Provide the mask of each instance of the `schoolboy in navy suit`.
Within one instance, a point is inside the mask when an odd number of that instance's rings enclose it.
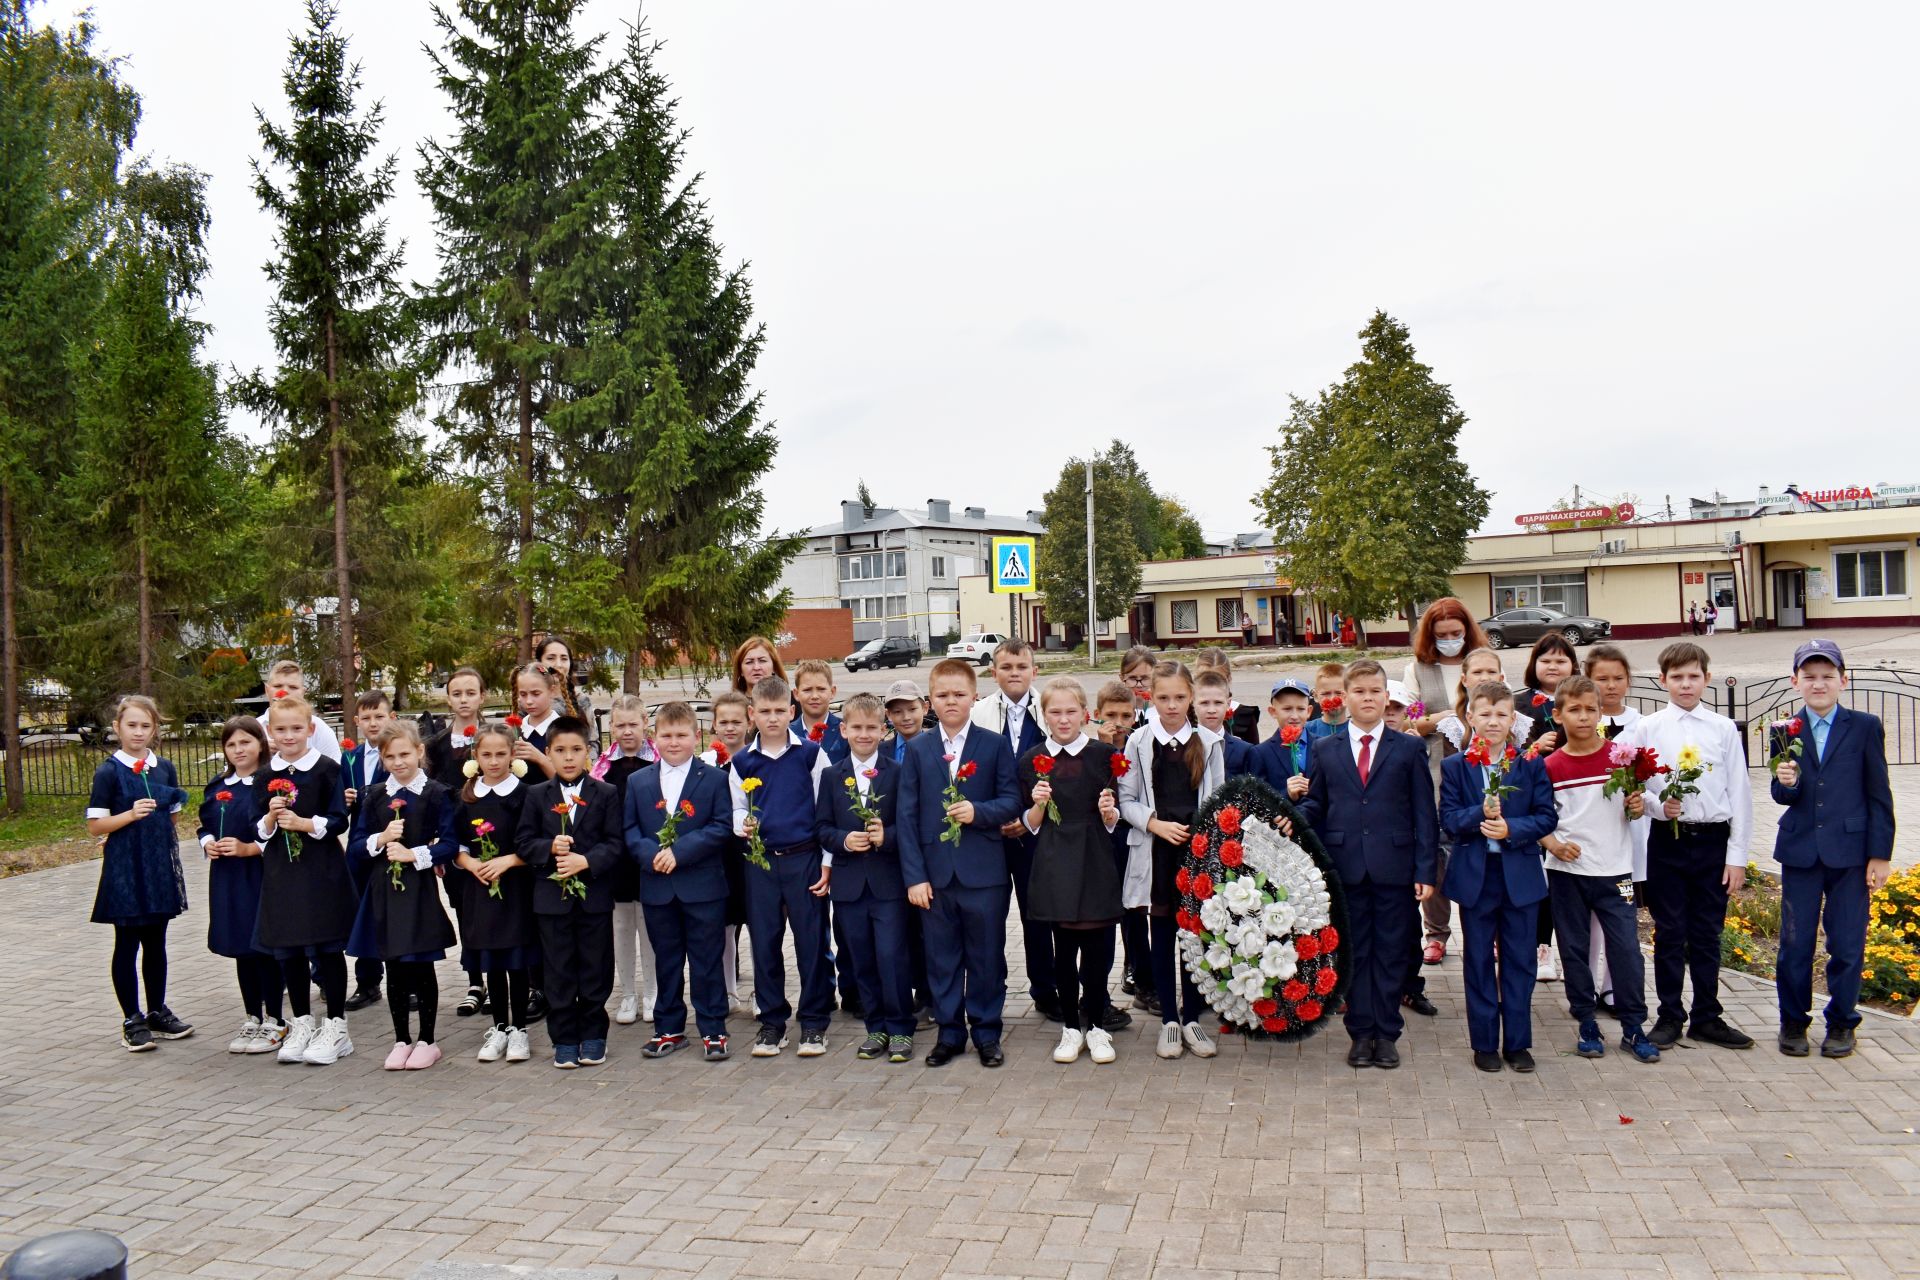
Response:
[[[693,1003],[706,1061],[722,1061],[729,1056],[726,1022],[729,1004],[723,968],[728,885],[721,854],[732,837],[732,804],[725,773],[698,759],[698,720],[687,703],[677,701],[664,704],[656,714],[654,744],[659,759],[636,773],[627,786],[624,831],[627,854],[639,864],[638,894],[655,960],[657,988],[654,1010],[654,1034],[642,1052],[649,1058],[664,1057],[684,1046],[687,1013],[683,972],[690,969]]]
[[[1231,677],[1226,671],[1216,668],[1204,668],[1194,676],[1194,714],[1200,724],[1221,738],[1225,777],[1230,778],[1253,773],[1255,746],[1227,731],[1232,712]]]
[[[1442,892],[1460,907],[1464,939],[1463,968],[1469,1037],[1476,1067],[1496,1073],[1504,1064],[1519,1072],[1532,1072],[1530,1007],[1537,971],[1534,947],[1539,907],[1549,894],[1540,839],[1554,830],[1558,820],[1551,781],[1538,759],[1507,756],[1514,712],[1512,692],[1500,683],[1475,686],[1469,695],[1468,720],[1478,744],[1494,744],[1485,764],[1474,747],[1442,762],[1441,825],[1453,844]],[[1507,795],[1487,793],[1497,769]]]
[[[1308,785],[1308,765],[1312,740],[1305,732],[1313,707],[1311,691],[1305,683],[1295,678],[1276,682],[1270,693],[1269,713],[1275,723],[1275,731],[1255,749],[1248,770],[1295,804],[1305,797]]]
[[[1020,801],[1012,754],[1005,735],[975,726],[969,718],[975,700],[976,678],[971,665],[945,658],[931,669],[930,691],[939,726],[912,739],[897,791],[902,874],[910,904],[922,910],[929,979],[939,1031],[937,1043],[925,1060],[929,1067],[944,1066],[965,1050],[970,1022],[976,1051],[987,1068],[1005,1063],[1000,1041],[1006,984],[1005,927],[1011,884],[1001,830],[1018,816]],[[950,803],[946,793],[951,784],[962,798]]]
[[[1298,803],[1299,813],[1320,836],[1347,891],[1353,972],[1344,1024],[1353,1042],[1347,1059],[1350,1066],[1394,1068],[1400,1064],[1396,1043],[1403,1028],[1399,1005],[1419,926],[1418,904],[1433,892],[1438,843],[1437,812],[1425,747],[1420,740],[1385,728],[1386,677],[1379,663],[1363,658],[1345,669],[1345,706],[1348,719],[1314,742],[1309,759],[1307,796]]]
[[[905,1063],[913,1057],[914,1019],[906,917],[906,894],[900,871],[896,817],[900,769],[881,747],[887,716],[877,696],[860,693],[844,704],[842,724],[849,746],[849,757],[827,770],[817,800],[817,838],[836,861],[830,888],[834,917],[843,938],[843,954],[853,968],[867,1034],[856,1055],[865,1061],[885,1057],[894,1063]]]
[[[826,1033],[834,1008],[834,973],[828,943],[826,899],[833,857],[821,850],[816,834],[818,783],[828,767],[827,756],[813,743],[793,740],[790,734],[792,699],[787,683],[776,676],[755,683],[751,696],[756,739],[729,760],[734,834],[751,839],[757,836],[767,868],[750,861],[745,870],[748,926],[753,958],[755,999],[761,1025],[751,1052],[754,1057],[776,1057],[787,1045],[786,1026],[796,1010],[787,1000],[783,941],[788,927],[792,930],[800,981],[798,1017],[802,1033],[798,1056],[820,1056],[827,1051]],[[744,783],[755,782],[751,795]]]
[[[830,706],[836,690],[830,665],[821,659],[805,659],[796,664],[793,673],[793,696],[800,709],[798,721],[792,726],[795,733],[824,752],[830,764],[844,761],[850,748],[845,740],[842,718],[831,711]]]
[[[1776,976],[1781,1023],[1777,1046],[1788,1056],[1807,1056],[1812,995],[1811,972],[1817,925],[1823,925],[1828,953],[1826,1024],[1821,1056],[1843,1058],[1854,1051],[1870,895],[1888,882],[1895,827],[1882,725],[1876,716],[1839,706],[1838,698],[1848,683],[1842,653],[1832,640],[1817,639],[1798,646],[1794,659],[1793,684],[1805,703],[1797,726],[1774,731],[1773,753],[1785,757],[1775,768],[1770,794],[1783,807],[1773,856],[1782,866],[1782,919]]]
[[[547,728],[546,755],[555,765],[555,776],[532,787],[521,815],[516,850],[534,872],[533,909],[540,934],[549,1009],[547,1027],[555,1051],[554,1066],[565,1069],[604,1062],[610,1020],[605,1007],[613,986],[613,889],[616,865],[623,853],[616,788],[587,775],[591,757],[587,724],[573,717],[557,717]]]
[[[996,646],[991,664],[997,691],[978,700],[971,709],[971,724],[1003,737],[1015,762],[1046,737],[1038,700],[1030,690],[1037,667],[1031,645],[1017,637],[1008,638]],[[1021,918],[1029,994],[1037,1011],[1050,1021],[1061,1021],[1061,1010],[1055,987],[1051,927],[1045,922],[1032,922],[1027,914],[1027,890],[1037,838],[1016,815],[1001,828],[1005,856]]]

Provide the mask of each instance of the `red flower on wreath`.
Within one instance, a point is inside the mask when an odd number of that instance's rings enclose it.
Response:
[[[1285,983],[1281,990],[1281,996],[1290,1004],[1296,1004],[1305,999],[1311,994],[1310,989],[1304,981],[1296,978]]]
[[[1319,931],[1317,936],[1319,947],[1322,952],[1331,952],[1339,946],[1339,934],[1333,926],[1329,925],[1324,927]]]
[[[1263,1030],[1270,1033],[1276,1033],[1283,1032],[1288,1029],[1290,1025],[1287,1019],[1277,1015],[1263,1018],[1261,1025]]]
[[[1253,1002],[1252,1009],[1255,1014],[1263,1018],[1271,1017],[1278,1012],[1278,1004],[1273,998],[1267,997]]]
[[[1053,770],[1055,763],[1054,756],[1044,754],[1038,756],[1034,759],[1032,767],[1037,777],[1046,778]]]
[[[1237,840],[1230,839],[1222,842],[1219,852],[1222,863],[1228,868],[1237,868],[1243,865],[1244,855],[1242,843]]]
[[[1317,1001],[1309,1000],[1298,1004],[1296,1011],[1303,1023],[1308,1023],[1318,1020],[1322,1013],[1322,1005]]]
[[[1300,937],[1295,944],[1296,954],[1299,960],[1310,960],[1318,957],[1322,949],[1315,935],[1308,934]]]
[[[1176,889],[1184,896],[1191,891],[1193,878],[1189,869],[1182,867],[1176,874]]]
[[[1191,852],[1194,857],[1204,857],[1209,844],[1207,836],[1203,833],[1197,833],[1192,836],[1190,843]]]
[[[1313,985],[1314,994],[1322,997],[1331,994],[1337,984],[1337,972],[1331,968],[1322,968],[1316,976]]]
[[[1176,916],[1176,924],[1184,931],[1198,935],[1204,932],[1201,921],[1196,913],[1182,909]]]
[[[1192,891],[1194,896],[1203,902],[1211,898],[1214,891],[1214,886],[1210,876],[1203,872],[1192,880]]]
[[[1241,827],[1241,813],[1236,807],[1228,806],[1219,811],[1217,819],[1220,830],[1229,835],[1238,833]]]

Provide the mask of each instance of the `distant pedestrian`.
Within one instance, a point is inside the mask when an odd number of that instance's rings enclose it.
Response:
[[[1711,636],[1716,633],[1719,610],[1715,603],[1709,600],[1705,612],[1705,634]]]
[[[1701,634],[1701,623],[1700,612],[1697,601],[1689,601],[1686,619],[1689,633],[1696,636]]]

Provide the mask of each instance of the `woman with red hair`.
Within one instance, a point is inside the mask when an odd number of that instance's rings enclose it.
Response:
[[[1488,643],[1476,618],[1460,598],[1448,596],[1430,602],[1420,615],[1413,631],[1413,656],[1403,673],[1403,682],[1425,706],[1424,714],[1410,719],[1409,730],[1425,739],[1437,795],[1442,761],[1451,748],[1446,738],[1435,730],[1455,704],[1466,655]],[[1425,964],[1437,964],[1444,958],[1450,936],[1451,903],[1436,890],[1423,905],[1425,939],[1421,957]],[[1440,850],[1442,876],[1446,849]]]

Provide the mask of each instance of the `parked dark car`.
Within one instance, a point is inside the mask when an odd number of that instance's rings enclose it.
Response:
[[[848,672],[899,666],[917,667],[923,657],[919,639],[911,636],[890,636],[871,640],[843,661]]]
[[[1480,621],[1491,647],[1498,649],[1514,645],[1531,645],[1550,631],[1558,631],[1573,646],[1607,638],[1611,630],[1610,622],[1596,617],[1567,615],[1557,610],[1541,607],[1508,609]]]

